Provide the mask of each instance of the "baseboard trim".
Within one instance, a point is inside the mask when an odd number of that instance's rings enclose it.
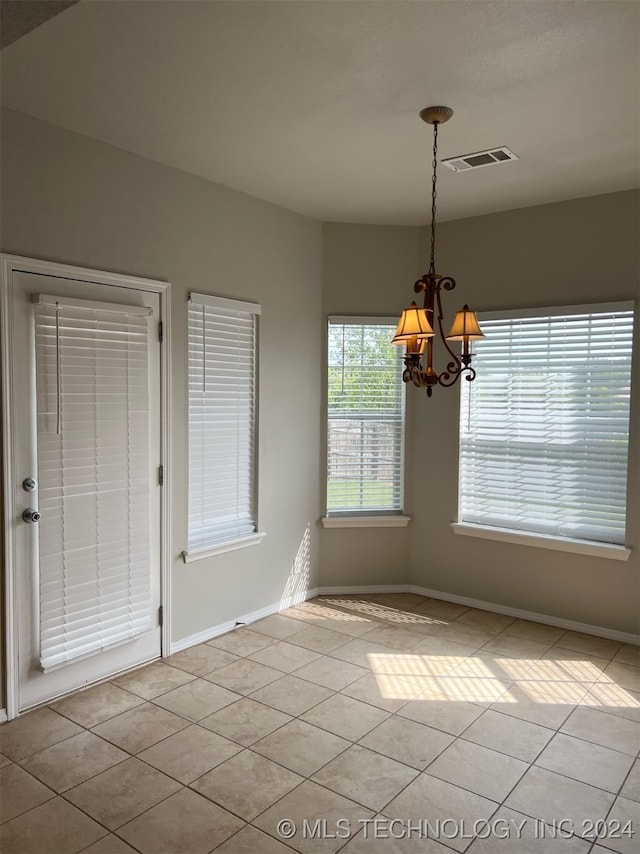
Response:
[[[322,587],[317,589],[317,595],[325,596],[328,595],[364,595],[380,593],[401,593],[410,592],[408,584],[400,585],[373,585],[352,587]]]
[[[542,623],[572,632],[581,632],[585,634],[640,646],[640,635],[635,635],[630,632],[620,632],[615,629],[609,629],[604,626],[593,626],[588,623],[580,623],[575,620],[566,620],[561,617],[554,617],[549,614],[539,614],[535,611],[526,611],[521,608],[511,608],[507,605],[499,605],[494,602],[486,602],[482,599],[473,599],[469,596],[459,596],[455,593],[446,593],[441,590],[433,590],[428,587],[420,587],[415,584],[398,584],[393,586],[365,587],[318,587],[318,596],[333,596],[353,594],[382,593],[416,593],[420,596],[427,596],[434,599],[441,599],[445,602],[452,602],[458,605],[465,605],[469,608],[477,608],[497,614],[503,614],[508,617],[514,617],[520,620],[529,620],[533,623]]]
[[[407,590],[416,594],[439,599],[457,604],[463,605],[534,622],[542,623],[571,631],[579,632],[634,645],[640,645],[640,634],[629,633],[589,624],[503,605],[413,585],[409,585]]]
[[[512,617],[545,624],[571,631],[579,632],[634,645],[640,645],[640,635],[616,630],[489,602],[410,584],[393,585],[338,586],[312,588],[268,606],[245,614],[234,620],[222,623],[174,642],[171,646],[171,654],[175,653],[212,639],[231,630],[240,625],[247,625],[317,596],[344,595],[366,595],[386,593],[412,593]]]
[[[286,597],[279,602],[248,613],[240,616],[235,619],[209,628],[171,643],[170,654],[176,653],[212,639],[239,626],[245,626],[263,618],[279,612],[307,600],[318,596],[318,588],[311,588],[300,593]]]
[[[526,620],[550,625],[567,630],[580,632],[633,645],[640,645],[640,634],[629,633],[589,624],[485,601],[410,584],[389,586],[390,585],[350,587],[318,587],[318,595],[363,594],[397,592],[409,592],[424,596]]]
[[[8,718],[6,709],[2,708],[1,710],[0,708],[0,724],[3,723],[7,722]]]

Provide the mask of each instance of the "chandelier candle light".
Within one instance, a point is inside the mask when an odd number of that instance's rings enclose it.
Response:
[[[422,119],[433,126],[433,160],[430,265],[428,271],[414,285],[414,292],[424,294],[424,305],[421,309],[414,300],[402,313],[392,343],[405,346],[403,382],[411,382],[418,387],[425,387],[429,398],[435,385],[452,386],[463,373],[469,382],[477,376],[471,364],[470,341],[485,337],[478,324],[476,313],[465,304],[456,314],[449,334],[444,336],[441,290],[452,291],[455,287],[455,281],[452,277],[439,275],[435,270],[435,253],[437,174],[437,141],[439,125],[449,120],[453,114],[453,109],[441,106],[423,108],[419,115]],[[452,358],[445,370],[439,373],[433,368],[434,314],[437,306],[437,327],[444,346]],[[462,341],[462,353],[459,357],[451,348],[449,342]],[[426,364],[422,363],[426,349]]]

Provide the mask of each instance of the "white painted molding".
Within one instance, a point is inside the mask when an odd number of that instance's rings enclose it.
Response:
[[[153,292],[160,292],[170,288],[170,283],[165,280],[156,280],[71,265],[45,260],[13,255],[3,254],[2,259],[3,271],[5,279],[9,273],[18,272],[46,275],[83,281]]]
[[[411,520],[411,517],[403,515],[368,515],[358,516],[354,515],[352,516],[333,516],[323,517],[321,521],[324,528],[348,528],[371,527],[406,527]]]
[[[11,258],[3,256],[0,272],[0,336],[2,376],[2,436],[3,452],[2,469],[4,549],[3,558],[4,562],[5,636],[5,655],[6,669],[5,678],[6,714],[12,718],[18,713],[17,690],[18,659],[16,633],[16,616],[17,610],[14,569],[15,562],[14,521],[16,515],[14,454],[13,449],[15,431],[12,380],[13,326],[11,320],[13,295]]]
[[[11,364],[13,350],[11,320],[12,316],[13,274],[19,272],[77,280],[159,294],[161,319],[163,324],[163,342],[160,355],[161,387],[160,415],[161,421],[161,463],[164,468],[164,487],[161,494],[161,598],[164,619],[161,631],[161,644],[163,652],[170,648],[171,602],[171,505],[169,497],[171,493],[171,381],[170,358],[171,334],[171,286],[169,281],[155,280],[16,255],[0,254],[0,342],[2,362],[1,385],[4,404],[2,431],[3,453],[3,477],[5,586],[6,716],[11,720],[19,714],[18,684],[17,611],[15,573],[15,547],[13,531],[16,514],[14,483],[16,479],[13,462],[13,438],[16,428],[13,418]]]
[[[167,655],[171,655],[189,648],[193,646],[198,645],[230,631],[237,627],[238,623],[234,621],[229,621],[178,640],[171,643],[170,649]]]
[[[629,633],[566,619],[489,602],[410,584],[392,586],[388,585],[348,587],[319,587],[315,595],[365,595],[375,593],[400,593],[409,592],[428,597],[504,615],[592,635],[634,645],[640,645],[640,634]]]
[[[162,391],[160,404],[161,430],[161,462],[164,476],[161,491],[161,602],[163,610],[163,621],[161,629],[161,655],[171,647],[172,582],[171,562],[173,553],[172,542],[172,402],[172,333],[171,310],[171,289],[169,283],[160,293],[160,306],[162,326],[162,340],[160,350],[160,363]]]
[[[184,563],[188,563],[207,558],[228,552],[260,544],[263,538],[267,536],[266,532],[257,532],[248,536],[219,545],[190,552],[185,549],[182,553]]]
[[[0,724],[7,722],[8,718],[6,709],[2,708],[0,710]]]
[[[634,645],[640,645],[640,634],[629,633],[549,615],[542,614],[476,599],[426,588],[410,584],[408,591],[424,596],[484,610],[516,618],[545,624],[571,631],[575,631]]]
[[[412,593],[512,617],[545,624],[571,631],[575,631],[634,645],[640,645],[640,635],[615,630],[498,604],[409,584],[377,585],[337,587],[322,587],[310,589],[297,596],[246,614],[234,620],[223,623],[177,641],[170,647],[173,653],[204,642],[231,630],[240,625],[248,625],[260,619],[317,596],[364,595],[392,593]]]
[[[409,583],[397,585],[370,585],[354,587],[322,587],[317,589],[317,595],[321,596],[336,595],[367,595],[381,593],[402,593],[409,592]]]
[[[631,550],[621,545],[600,543],[572,538],[568,538],[539,534],[535,534],[476,524],[453,522],[451,526],[455,534],[534,547],[574,553],[620,561],[627,561],[631,554]]]
[[[319,594],[318,588],[308,588],[306,591],[292,594],[282,599],[278,607],[279,610],[283,610],[292,607],[310,599],[316,598]]]
[[[287,597],[279,602],[240,616],[236,619],[222,623],[176,641],[171,646],[171,654],[175,653],[212,639],[233,629],[242,626],[247,626],[256,621],[286,609],[309,599],[315,598],[318,594],[318,589],[313,588],[292,596]]]

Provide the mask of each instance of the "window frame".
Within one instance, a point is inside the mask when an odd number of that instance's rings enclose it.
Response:
[[[397,489],[400,496],[400,506],[396,509],[391,508],[373,509],[364,508],[358,509],[330,510],[328,506],[329,464],[329,446],[330,416],[328,395],[329,391],[329,337],[332,326],[389,326],[389,346],[397,323],[397,318],[387,316],[339,315],[330,315],[327,319],[327,345],[325,365],[326,399],[325,419],[326,441],[324,487],[325,491],[325,514],[321,520],[324,528],[371,527],[405,527],[411,519],[405,513],[405,465],[407,416],[406,386],[402,380],[402,350],[398,348],[397,357],[401,396],[400,414],[401,418],[401,439],[400,458],[398,462],[399,482]]]
[[[451,527],[456,534],[561,551],[625,561],[629,558],[632,550],[625,545],[628,534],[628,506],[629,460],[631,436],[629,431],[627,441],[627,488],[625,498],[625,544],[601,540],[564,536],[557,533],[545,533],[523,529],[500,527],[486,523],[467,521],[462,518],[462,476],[461,453],[459,449],[459,480],[457,516]],[[502,310],[478,313],[479,322],[504,319],[517,320],[530,318],[578,315],[601,313],[633,312],[630,372],[630,379],[634,369],[635,352],[633,339],[636,322],[636,305],[634,301],[625,300],[613,302]],[[462,386],[460,400],[460,429],[464,418],[464,386]],[[629,417],[630,421],[634,391],[632,387],[629,404]]]
[[[266,534],[259,530],[258,484],[259,460],[259,408],[258,404],[259,354],[259,317],[261,313],[261,304],[202,293],[190,292],[188,296],[189,310],[196,306],[249,314],[253,316],[253,346],[251,354],[253,419],[250,424],[252,455],[251,463],[249,467],[251,484],[250,492],[251,517],[254,530],[225,540],[210,540],[201,546],[188,546],[181,554],[185,563],[259,544]],[[187,360],[187,543],[190,537],[189,516],[191,505],[191,492],[190,421],[192,404],[189,387],[191,378],[188,357]],[[188,320],[187,325],[187,349],[191,343],[191,336]]]

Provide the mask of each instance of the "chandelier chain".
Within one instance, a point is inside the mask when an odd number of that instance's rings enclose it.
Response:
[[[433,122],[434,132],[433,153],[432,168],[433,166],[432,186],[431,228],[430,266],[429,269],[429,275],[435,275],[435,244],[436,222],[436,203],[437,191],[436,187],[437,181],[437,152],[438,122]]]
[[[449,333],[445,334],[442,297],[457,286],[452,276],[441,275],[436,272],[435,251],[437,220],[436,206],[437,194],[438,140],[439,124],[446,122],[453,115],[453,110],[442,105],[424,108],[420,113],[420,117],[433,127],[432,185],[430,237],[430,255],[429,270],[414,282],[414,293],[423,295],[423,308],[419,307],[415,300],[402,312],[392,343],[405,346],[403,381],[425,389],[429,398],[436,386],[451,387],[463,376],[469,382],[475,379],[476,371],[471,365],[473,355],[470,346],[473,341],[484,337],[477,320],[477,315],[466,304],[455,315]],[[437,340],[448,356],[444,370],[437,370],[434,364],[434,344]],[[459,355],[454,346],[455,342],[461,342],[462,351]]]

